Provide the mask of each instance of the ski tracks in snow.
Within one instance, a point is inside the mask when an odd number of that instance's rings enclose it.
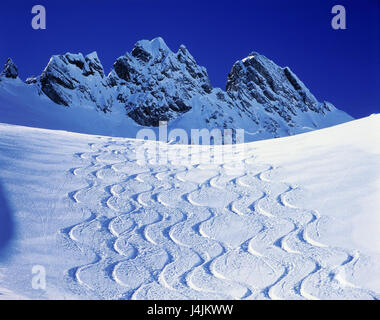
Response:
[[[61,230],[88,260],[87,264],[72,267],[67,273],[68,282],[95,297],[105,299],[283,299],[376,298],[375,293],[357,287],[345,278],[345,269],[360,259],[360,253],[332,247],[320,242],[318,226],[321,217],[318,211],[299,208],[294,200],[302,195],[302,190],[276,178],[277,169],[270,165],[259,163],[253,155],[244,158],[237,155],[233,163],[184,165],[172,163],[161,165],[152,163],[152,157],[145,153],[145,163],[136,157],[137,150],[144,141],[99,137],[98,142],[89,144],[89,150],[74,155],[82,165],[70,169],[69,173],[87,186],[66,194],[73,205],[88,213],[85,221]]]

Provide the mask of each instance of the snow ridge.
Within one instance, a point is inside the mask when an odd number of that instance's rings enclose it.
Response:
[[[171,51],[162,38],[156,38],[150,41],[144,40],[138,41],[130,52],[118,58],[109,74],[105,75],[103,67],[95,51],[87,55],[67,53],[63,55],[53,56],[40,76],[36,78],[28,78],[25,85],[31,88],[27,94],[46,96],[56,104],[70,108],[86,110],[89,114],[95,111],[105,113],[105,121],[121,116],[133,120],[135,124],[148,127],[157,127],[161,121],[167,121],[171,127],[184,129],[188,131],[195,128],[220,129],[244,129],[246,133],[246,141],[250,141],[291,135],[334,125],[351,120],[350,116],[336,108],[328,102],[319,102],[288,67],[282,68],[262,55],[254,52],[244,59],[235,63],[228,76],[226,91],[212,87],[206,69],[198,65],[185,46],[181,45],[177,52]],[[0,77],[0,87],[6,90],[13,86],[19,86],[17,68],[10,59]],[[123,136],[123,130],[116,130],[116,135]],[[16,81],[1,81],[5,77]],[[129,122],[125,121],[123,125],[127,126]]]

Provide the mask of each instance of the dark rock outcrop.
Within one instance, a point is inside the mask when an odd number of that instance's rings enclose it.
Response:
[[[137,42],[132,51],[117,59],[114,65],[114,69],[117,77],[114,82],[118,83],[122,86],[124,81],[129,90],[129,94],[122,95],[123,98],[118,101],[124,101],[128,116],[140,125],[149,126],[157,126],[160,121],[169,121],[177,118],[191,109],[191,99],[196,96],[205,95],[211,92],[212,88],[205,68],[198,66],[193,58],[184,46],[180,47],[177,53],[173,53],[160,37],[150,41],[145,40]]]
[[[16,65],[13,62],[11,58],[9,58],[4,66],[4,68],[0,76],[3,76],[7,78],[16,79],[18,76],[18,69]]]

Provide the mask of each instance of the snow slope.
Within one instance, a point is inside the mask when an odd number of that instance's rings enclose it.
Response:
[[[0,262],[0,292],[28,298],[129,299],[380,299],[380,177],[380,115],[373,116],[325,129],[290,137],[244,144],[229,153],[226,146],[194,147],[158,144],[162,153],[171,155],[169,163],[156,164],[152,147],[158,143],[131,139],[87,135],[4,124],[0,124],[0,183],[12,215],[15,232]],[[46,268],[46,290],[32,288],[32,269],[36,264]],[[214,151],[224,151],[222,161],[210,163]],[[188,155],[194,156],[207,154],[202,161],[186,162]]]

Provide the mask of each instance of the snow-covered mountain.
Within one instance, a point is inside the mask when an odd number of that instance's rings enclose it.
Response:
[[[13,91],[13,98],[1,103],[0,108],[11,108],[9,104],[18,104],[18,112],[22,113],[28,100],[38,101],[37,95],[41,97],[39,104],[46,104],[45,96],[61,108],[77,109],[75,114],[81,109],[81,119],[85,122],[94,117],[94,112],[105,114],[103,127],[113,127],[116,120],[118,128],[108,132],[96,131],[96,126],[89,132],[86,125],[80,125],[75,131],[91,133],[105,133],[111,135],[128,136],[140,126],[157,127],[160,121],[169,121],[169,126],[189,130],[196,128],[245,129],[247,141],[286,136],[322,128],[352,120],[350,116],[336,108],[328,102],[319,102],[306,87],[288,67],[282,68],[262,55],[254,52],[244,59],[235,63],[228,77],[226,91],[212,87],[206,69],[198,65],[185,46],[181,45],[177,52],[172,52],[161,38],[156,38],[151,41],[143,40],[136,43],[131,52],[118,58],[109,74],[105,74],[102,64],[95,52],[85,56],[80,53],[53,56],[40,76],[29,78],[22,85],[18,77],[17,68],[10,59],[7,63],[0,79],[0,98],[8,93]],[[70,123],[76,115],[65,113]],[[54,112],[51,107],[47,106],[43,113]],[[34,96],[23,101],[25,97]],[[122,127],[137,128],[133,130]],[[34,112],[42,116],[40,111]]]

